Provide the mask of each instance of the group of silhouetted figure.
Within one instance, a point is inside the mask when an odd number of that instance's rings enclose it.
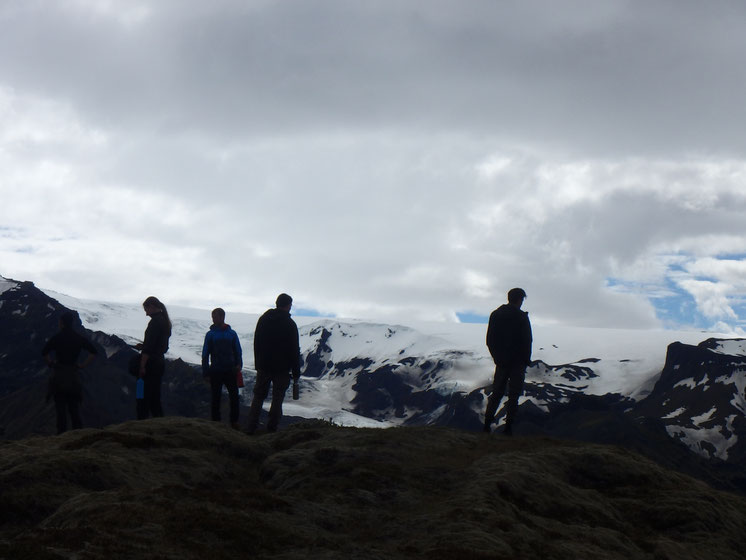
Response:
[[[268,310],[258,319],[254,334],[254,360],[256,376],[246,429],[252,435],[258,427],[263,404],[272,388],[272,397],[266,427],[267,432],[275,432],[282,416],[282,404],[289,385],[293,381],[293,398],[297,400],[301,358],[298,329],[290,313],[293,299],[283,292],[276,298],[276,307]],[[486,342],[496,367],[491,391],[485,412],[484,431],[489,432],[500,403],[507,389],[508,399],[503,433],[511,436],[519,399],[522,392],[526,369],[531,359],[532,333],[528,313],[520,310],[527,293],[522,288],[513,288],[508,293],[508,302],[492,312],[489,319]],[[49,380],[47,398],[54,400],[58,435],[66,430],[68,415],[73,429],[81,428],[80,408],[82,389],[79,371],[90,365],[97,353],[95,346],[81,334],[73,330],[74,314],[65,311],[60,318],[60,331],[49,339],[41,351],[52,372]],[[130,363],[130,371],[136,378],[136,412],[138,420],[163,416],[161,390],[172,327],[166,306],[156,297],[150,295],[143,303],[144,312],[150,318],[142,342],[135,347],[139,352]],[[238,389],[243,385],[243,356],[238,334],[225,322],[226,314],[222,308],[215,308],[211,314],[213,323],[205,336],[202,353],[202,372],[211,389],[211,419],[220,422],[222,390],[225,386],[229,397],[230,425],[240,430]],[[78,362],[82,351],[89,353],[84,361]]]
[[[282,405],[286,391],[292,379],[294,386],[293,396],[298,399],[298,381],[300,377],[300,351],[298,329],[291,316],[292,298],[284,292],[276,298],[276,307],[268,310],[257,321],[254,337],[254,355],[257,374],[252,401],[248,415],[247,433],[254,433],[259,422],[263,403],[272,387],[272,398],[266,428],[269,432],[275,431],[282,416]],[[69,415],[73,429],[81,428],[80,408],[82,389],[79,371],[90,365],[97,353],[95,346],[87,339],[73,329],[74,314],[65,311],[60,318],[60,331],[48,340],[41,352],[52,371],[49,381],[47,397],[54,400],[58,435],[66,430]],[[150,318],[142,342],[135,347],[139,352],[130,363],[130,371],[136,378],[136,414],[138,420],[163,416],[161,389],[166,366],[165,355],[168,350],[172,327],[166,306],[157,297],[149,296],[143,303],[144,312]],[[219,307],[212,311],[213,323],[205,336],[202,354],[202,374],[211,385],[211,418],[220,422],[221,389],[225,386],[229,395],[230,419],[232,427],[239,429],[239,409],[238,388],[243,385],[242,370],[242,350],[237,334],[225,321],[225,311]],[[89,352],[82,364],[78,359],[83,351]]]

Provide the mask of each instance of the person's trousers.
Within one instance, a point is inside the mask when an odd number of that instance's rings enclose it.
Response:
[[[137,399],[137,420],[146,419],[150,417],[163,417],[163,411],[161,401],[161,390],[162,380],[165,370],[165,362],[162,356],[151,356],[146,365],[146,371],[144,379],[144,399]]]
[[[247,429],[249,433],[253,433],[257,427],[263,404],[269,393],[270,384],[272,387],[272,398],[267,425],[267,430],[271,432],[276,430],[282,415],[282,404],[286,392],[291,380],[289,371],[276,372],[258,371],[255,382],[252,402],[249,412],[248,425]]]
[[[79,409],[82,398],[82,389],[77,365],[57,365],[54,369],[48,386],[48,396],[53,397],[55,405],[57,429],[57,435],[67,430],[67,417],[69,413],[73,429],[78,429],[82,427]]]
[[[228,371],[218,372],[210,371],[211,397],[211,416],[213,421],[221,421],[221,409],[222,387],[225,386],[229,394],[230,418],[231,425],[239,421],[239,401],[237,379],[237,375],[235,369]]]
[[[487,407],[485,413],[485,426],[489,426],[494,419],[495,414],[507,389],[508,395],[508,400],[506,414],[506,425],[510,426],[514,421],[518,405],[518,400],[523,390],[526,366],[524,365],[512,365],[504,367],[496,366],[493,382],[492,392],[488,399]]]
[[[79,410],[80,400],[80,395],[58,392],[53,394],[56,412],[57,432],[58,435],[66,431],[67,427],[67,418],[68,412],[71,419],[72,429],[80,429],[82,426]]]

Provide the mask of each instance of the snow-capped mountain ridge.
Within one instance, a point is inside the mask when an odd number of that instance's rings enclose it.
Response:
[[[407,364],[402,361],[412,357],[418,365],[448,362],[451,369],[450,383],[462,391],[471,391],[490,382],[494,367],[484,343],[486,325],[447,323],[414,323],[410,325],[390,325],[358,320],[323,319],[295,316],[301,336],[301,349],[309,370],[307,376],[317,378],[325,373],[336,374],[327,362],[344,364],[351,361],[344,369],[349,376],[353,359],[373,360],[367,367],[397,362],[402,372]],[[663,368],[668,344],[675,341],[698,344],[702,339],[702,333],[687,331],[644,331],[548,326],[534,325],[534,359],[538,361],[527,373],[528,380],[557,384],[599,395],[615,393],[638,398],[647,394]],[[114,334],[129,342],[139,341],[148,322],[140,306],[86,301],[47,291],[48,295],[80,313],[84,325],[92,329]],[[170,355],[194,364],[200,364],[203,337],[210,324],[210,311],[169,305],[174,329],[170,344]],[[246,369],[253,370],[253,330],[259,315],[229,312],[228,321],[237,332],[244,348]]]
[[[517,434],[535,434],[627,446],[661,463],[746,492],[743,466],[746,462],[746,369],[743,340],[707,339],[700,333],[646,332],[547,327],[540,324],[535,325],[534,358],[520,402]],[[443,425],[480,432],[494,366],[484,345],[485,325],[436,324],[384,325],[367,321],[294,317],[300,326],[303,367],[300,401],[285,400],[286,418],[320,418],[351,426]],[[0,297],[0,327],[5,336],[0,339],[0,432],[10,439],[53,430],[53,413],[44,404],[47,370],[39,353],[43,341],[56,332],[58,316],[66,309],[75,309],[101,355],[84,375],[85,396],[82,410],[85,426],[97,427],[132,419],[134,382],[126,367],[134,352],[127,343],[140,339],[148,321],[140,306],[89,302],[40,291],[29,282],[5,282]],[[164,384],[164,406],[170,415],[209,417],[209,396],[199,366],[203,336],[210,325],[210,311],[168,306],[174,328]],[[245,352],[243,411],[250,398],[254,377],[252,353],[253,331],[258,315],[228,312],[228,320],[238,333]]]
[[[335,361],[344,361],[362,356],[379,361],[426,355],[451,357],[459,362],[456,369],[464,371],[459,380],[467,388],[474,388],[491,379],[493,366],[484,342],[486,325],[450,323],[414,323],[410,325],[389,325],[358,320],[324,319],[294,316],[301,335],[301,350],[306,355],[318,346],[317,336],[325,329],[333,336]],[[686,331],[642,331],[611,329],[595,329],[534,325],[534,359],[542,361],[550,367],[581,367],[590,369],[597,377],[588,376],[588,391],[595,395],[613,392],[631,395],[661,371],[664,363],[666,345],[677,340],[688,343],[699,343],[703,337],[702,333]],[[84,325],[88,328],[118,335],[128,341],[140,341],[148,320],[140,306],[86,301],[47,291],[49,295],[64,305],[79,312]],[[170,355],[195,364],[199,364],[203,338],[210,325],[210,311],[169,305],[174,331],[170,344]],[[228,321],[237,332],[244,348],[246,365],[250,370],[253,366],[250,349],[253,342],[253,330],[259,315],[228,311]]]
[[[726,460],[736,452],[740,422],[746,408],[743,401],[746,340],[709,339],[701,343],[702,333],[648,332],[547,327],[535,324],[534,363],[527,369],[526,386],[520,402],[525,421],[541,427],[554,416],[595,402],[638,418],[658,418],[666,428],[669,437],[680,440],[701,455]],[[300,401],[286,401],[287,415],[332,419],[337,423],[362,426],[386,426],[433,423],[478,429],[494,367],[484,344],[485,325],[437,324],[387,325],[368,321],[295,317],[299,325],[303,366]],[[148,321],[140,306],[84,301],[47,291],[47,295],[79,313],[83,325],[130,343],[140,340]],[[168,356],[199,366],[203,338],[211,323],[209,310],[168,306],[174,327]],[[253,331],[258,315],[228,312],[228,321],[238,333],[244,349],[245,401],[249,398],[253,375]],[[3,292],[24,290],[23,283],[2,280]],[[29,304],[20,304],[10,312],[16,317],[23,317]],[[120,350],[116,341],[105,351],[109,356]]]

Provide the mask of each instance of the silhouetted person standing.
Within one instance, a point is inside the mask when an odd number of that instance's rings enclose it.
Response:
[[[230,420],[232,427],[238,429],[239,405],[237,377],[240,373],[242,368],[242,350],[238,336],[232,328],[225,323],[225,311],[219,307],[212,311],[213,324],[205,336],[202,354],[203,377],[209,378],[211,386],[211,416],[213,421],[221,421],[220,409],[222,389],[224,384],[229,394],[230,414]]]
[[[300,376],[300,353],[298,329],[290,314],[293,299],[285,293],[279,295],[276,301],[276,308],[268,310],[258,320],[254,336],[254,352],[257,374],[252,403],[249,412],[248,433],[253,433],[256,429],[264,400],[268,396],[270,384],[272,385],[272,398],[267,425],[267,432],[275,432],[282,415],[282,402],[292,377],[296,382]]]
[[[49,339],[42,350],[42,354],[49,367],[53,369],[49,387],[49,394],[54,400],[56,412],[57,434],[63,433],[67,428],[67,418],[68,412],[71,419],[72,429],[78,429],[82,427],[79,408],[82,397],[82,388],[78,371],[88,366],[94,359],[97,351],[90,341],[73,330],[74,315],[69,312],[64,312],[59,320],[60,332]],[[82,349],[89,353],[86,359],[82,364],[78,364],[78,359]]]
[[[162,379],[165,371],[165,354],[168,349],[172,326],[165,305],[153,296],[149,296],[143,303],[144,312],[150,319],[144,335],[144,340],[142,344],[138,344],[137,348],[141,350],[139,377],[144,380],[144,394],[142,399],[137,399],[137,419],[145,419],[149,417],[162,417],[161,390]]]
[[[512,436],[512,427],[515,417],[519,398],[522,393],[526,369],[531,359],[532,332],[528,314],[520,309],[527,293],[521,288],[513,288],[508,293],[508,303],[501,306],[490,315],[486,339],[487,346],[496,366],[492,390],[485,413],[484,431],[489,432],[496,412],[507,388],[508,400],[504,433]]]

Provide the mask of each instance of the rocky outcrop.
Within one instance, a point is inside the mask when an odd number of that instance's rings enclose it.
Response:
[[[746,359],[741,348],[742,340],[725,340],[709,339],[696,346],[677,343],[669,345],[664,368],[650,395],[638,404],[632,413],[638,418],[654,418],[659,419],[669,435],[705,458],[734,465],[746,465],[746,401],[744,397],[746,386]]]

